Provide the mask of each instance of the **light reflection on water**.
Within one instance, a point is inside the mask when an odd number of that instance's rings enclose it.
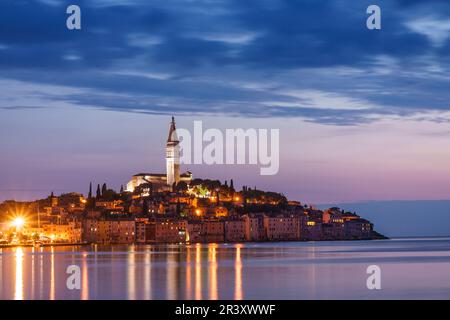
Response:
[[[23,285],[24,287],[23,280],[23,249],[21,248],[16,248],[15,251],[15,280],[14,299],[17,300],[23,300]]]
[[[450,238],[436,238],[432,239],[400,239],[384,241],[281,243],[166,245],[142,246],[87,246],[32,248],[0,248],[0,299],[179,299],[328,299],[332,298],[349,299],[396,299],[400,298],[421,299],[450,299]],[[366,285],[366,267],[372,264],[380,265],[382,272],[382,290],[367,290]],[[66,286],[66,267],[74,264],[81,268],[81,290],[69,290]]]

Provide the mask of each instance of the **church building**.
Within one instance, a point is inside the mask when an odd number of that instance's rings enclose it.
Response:
[[[129,192],[133,192],[138,187],[144,184],[151,184],[154,191],[161,191],[172,190],[172,187],[182,181],[188,184],[192,181],[192,173],[188,171],[180,175],[180,149],[178,137],[176,131],[176,127],[174,118],[173,116],[170,124],[169,133],[166,145],[166,174],[156,173],[140,173],[133,176],[126,189]]]

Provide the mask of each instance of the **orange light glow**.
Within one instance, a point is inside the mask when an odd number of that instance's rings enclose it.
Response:
[[[22,217],[16,217],[12,222],[11,224],[12,226],[17,228],[19,229],[23,227],[25,223],[25,219]]]

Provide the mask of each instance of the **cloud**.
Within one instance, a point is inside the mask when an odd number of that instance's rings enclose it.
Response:
[[[446,42],[450,36],[450,19],[443,19],[436,17],[429,16],[427,17],[422,17],[414,20],[408,21],[405,24],[408,28],[415,32],[426,36],[435,47],[442,47]]]
[[[357,124],[390,115],[409,116],[449,110],[449,52],[448,33],[450,26],[443,14],[450,11],[450,4],[442,1],[429,1],[425,7],[422,2],[397,0],[381,1],[383,27],[382,31],[370,31],[365,27],[366,9],[371,1],[318,0],[314,1],[266,0],[255,2],[233,0],[225,1],[198,0],[148,1],[91,0],[77,1],[82,10],[82,31],[70,31],[65,28],[65,1],[41,0],[25,0],[18,2],[0,2],[0,69],[3,84],[13,85],[23,101],[11,101],[11,94],[0,98],[1,107],[66,104],[76,106],[131,112],[167,114],[223,114],[247,117],[301,117],[321,123]],[[57,95],[46,87],[64,88],[65,95]],[[34,86],[37,90],[30,94],[28,86]]]

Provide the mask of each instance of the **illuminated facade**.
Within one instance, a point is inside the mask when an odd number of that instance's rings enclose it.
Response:
[[[173,116],[171,121],[169,133],[166,146],[166,174],[167,184],[170,188],[173,184],[177,184],[180,180],[180,149],[179,142],[176,130],[175,121]]]
[[[117,244],[131,244],[135,242],[135,223],[134,219],[105,219],[101,220],[93,219],[86,219],[84,222],[83,240],[90,243]]]

